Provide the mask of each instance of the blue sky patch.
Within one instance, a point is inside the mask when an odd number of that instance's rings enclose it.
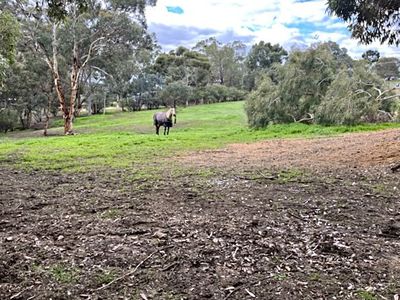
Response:
[[[341,32],[345,33],[347,29],[329,28],[325,27],[323,23],[318,24],[311,22],[294,22],[296,23],[286,24],[286,27],[291,28],[298,28],[300,33],[300,34],[305,36],[313,33],[317,31],[330,33],[337,32]]]
[[[168,12],[176,14],[183,14],[184,12],[184,11],[181,7],[177,6],[166,6]]]

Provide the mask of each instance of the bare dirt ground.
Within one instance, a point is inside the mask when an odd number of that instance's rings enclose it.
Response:
[[[158,177],[139,177],[136,169],[112,170],[71,175],[39,171],[21,171],[0,165],[0,299],[399,299],[400,289],[400,172],[392,172],[390,168],[400,161],[400,129],[378,132],[308,140],[303,139],[266,141],[252,144],[232,145],[224,149],[191,153],[178,157],[172,167],[165,167]]]

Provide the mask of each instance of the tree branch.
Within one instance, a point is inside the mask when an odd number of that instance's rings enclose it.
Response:
[[[53,74],[54,74],[54,67],[49,55],[45,47],[42,42],[37,41],[34,43],[38,46],[37,49],[41,49],[42,54],[43,52],[44,57],[44,61],[46,62],[50,69]]]
[[[83,69],[91,58],[92,53],[96,48],[98,46],[97,43],[98,43],[105,38],[104,37],[100,37],[93,41],[90,45],[88,53],[86,56],[86,58],[81,67]]]
[[[96,70],[113,79],[114,79],[112,75],[108,73],[104,70],[100,68],[95,66],[91,66],[91,68]]]
[[[369,97],[372,97],[372,95],[368,92],[364,90],[360,89],[358,90],[356,90],[355,93],[357,95],[364,93],[368,94]]]
[[[385,101],[393,98],[400,97],[400,94],[396,94],[396,95],[389,96],[382,99],[379,101]]]

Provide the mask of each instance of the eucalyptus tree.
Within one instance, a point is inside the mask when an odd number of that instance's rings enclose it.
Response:
[[[244,74],[244,70],[243,66],[244,60],[244,51],[245,47],[242,42],[237,41],[227,44],[223,44],[215,38],[214,37],[198,42],[194,49],[203,53],[208,57],[211,65],[211,78],[210,83],[218,83],[222,85],[241,87]]]
[[[288,123],[293,122],[331,124],[355,124],[363,122],[391,121],[398,112],[395,99],[400,96],[394,92],[394,88],[389,88],[381,78],[369,70],[363,61],[352,61],[350,65],[344,49],[339,50],[330,43],[316,44],[305,51],[295,51],[290,54],[286,63],[277,67],[277,73],[280,79],[275,82],[269,77],[265,76],[258,88],[249,95],[246,104],[246,110],[250,125],[256,127],[266,126],[270,123]]]
[[[19,36],[19,27],[15,18],[9,13],[5,11],[4,12],[0,6],[0,130],[6,132],[9,130],[14,128],[17,120],[17,116],[10,104],[11,99],[6,95],[5,90],[4,81],[9,77],[8,74],[9,70],[15,59],[16,44]]]
[[[331,41],[327,41],[319,44],[316,44],[325,49],[333,55],[334,61],[335,62],[337,66],[342,65],[344,65],[350,68],[353,66],[353,60],[348,54],[348,50],[345,48],[341,48],[339,44],[335,42]]]
[[[158,75],[152,73],[152,65],[155,59],[154,45],[150,42],[147,46],[140,49],[134,49],[124,48],[126,49],[113,48],[111,52],[102,54],[100,57],[103,63],[100,63],[102,70],[94,66],[93,68],[102,72],[109,79],[104,82],[111,95],[115,96],[117,101],[123,110],[140,110],[145,100],[149,100],[150,96],[157,91],[157,86],[162,85]]]
[[[275,63],[282,63],[285,58],[286,58],[288,54],[286,50],[278,44],[273,45],[270,43],[262,41],[253,45],[246,59],[246,64],[248,68],[252,71],[259,70],[264,70],[269,68]]]
[[[190,98],[192,92],[192,88],[182,81],[177,81],[167,84],[159,93],[159,97],[163,103],[163,105],[167,106],[176,107],[177,104],[187,104],[188,99]]]
[[[51,75],[49,73],[46,64],[33,53],[29,49],[25,49],[23,44],[21,44],[14,64],[11,67],[8,72],[5,87],[1,96],[8,100],[8,106],[17,112],[22,128],[30,128],[32,124],[40,122],[48,124],[50,111],[57,111],[56,101],[52,101],[56,98],[53,87]]]
[[[84,78],[81,79],[83,83],[92,83],[94,79],[90,77],[102,78],[101,82],[104,88],[111,96],[116,97],[117,102],[122,106],[126,103],[127,99],[131,97],[135,87],[135,81],[149,66],[154,59],[154,53],[157,47],[152,36],[147,33],[144,27],[136,22],[132,22],[131,18],[125,14],[116,14],[108,11],[107,15],[103,15],[102,20],[102,27],[114,28],[113,40],[107,42],[96,57],[88,63]],[[91,95],[87,95],[86,100]]]
[[[379,51],[369,49],[371,50],[368,50],[362,54],[362,58],[366,60],[371,64],[376,62],[380,59],[380,55]]]
[[[396,0],[366,0],[362,1],[356,0],[328,0],[328,10],[332,13],[337,15],[345,21],[349,23],[348,27],[352,32],[353,37],[358,39],[365,44],[369,44],[375,40],[379,40],[381,44],[386,43],[398,46],[400,45],[400,1]],[[400,168],[400,164],[392,169],[393,170]]]
[[[281,64],[286,58],[288,54],[286,50],[278,44],[273,45],[270,43],[262,41],[253,45],[248,54],[245,60],[245,64],[247,68],[247,70],[244,81],[244,85],[247,90],[253,90],[255,87],[257,78],[261,78],[263,74],[268,74],[274,81],[276,78],[273,66],[276,64]]]
[[[111,20],[125,18],[136,24],[145,32],[145,25],[144,8],[148,5],[155,5],[156,1],[138,0],[110,0],[106,1],[94,0],[46,1],[36,2],[24,1],[12,1],[19,14],[24,16],[25,20],[24,34],[27,42],[33,50],[41,54],[48,66],[53,78],[55,89],[64,120],[64,134],[73,134],[73,121],[79,90],[79,84],[83,73],[93,59],[108,47],[112,47],[119,43],[126,23],[112,24]],[[65,65],[67,71],[63,73],[61,69]]]
[[[246,47],[244,43],[240,41],[235,41],[224,45],[223,50],[226,54],[226,58],[225,65],[226,63],[225,71],[226,69],[225,82],[226,87],[234,87],[240,89],[243,87],[243,82],[246,71],[247,72],[245,64],[245,57]]]
[[[323,124],[341,124],[352,125],[365,122],[393,121],[398,110],[396,99],[400,96],[394,92],[394,88],[389,88],[382,78],[370,71],[368,67],[362,62],[356,62],[350,73],[348,69],[342,69],[338,71],[316,111],[315,117],[317,122]]]
[[[314,45],[305,51],[296,51],[291,53],[285,65],[275,65],[277,77],[279,78],[273,82],[269,76],[265,76],[258,88],[249,95],[246,106],[249,122],[252,126],[261,127],[268,125],[268,123],[312,122],[317,108],[327,91],[338,69],[345,64],[336,57],[327,43]]]
[[[132,89],[133,93],[128,99],[127,104],[129,110],[141,110],[142,106],[149,108],[158,108],[161,103],[156,94],[162,89],[164,82],[163,77],[155,71],[153,67],[157,56],[159,53],[159,48],[155,46],[155,51],[145,48],[135,54],[135,72],[131,79],[133,87]]]
[[[369,44],[377,39],[382,43],[386,43],[396,45],[400,45],[400,29],[399,25],[400,19],[400,1],[394,0],[365,0],[361,1],[357,0],[328,0],[327,2],[329,11],[350,24],[348,26],[351,31],[353,36],[365,44]]]
[[[9,12],[0,10],[0,89],[4,81],[5,76],[5,72],[9,64],[13,63],[15,58],[15,54],[16,46],[20,32],[19,31],[19,25],[16,19]]]
[[[182,81],[188,86],[197,87],[204,86],[208,83],[210,75],[210,63],[208,57],[197,51],[188,49],[181,46],[167,53],[160,54],[156,59],[153,67],[154,71],[160,74],[164,77],[167,84],[177,81]]]
[[[396,57],[382,57],[374,66],[374,68],[377,74],[381,77],[385,79],[390,79],[394,78],[396,79],[400,78],[400,59]]]

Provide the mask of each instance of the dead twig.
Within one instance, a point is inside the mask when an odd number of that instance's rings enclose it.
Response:
[[[107,288],[116,282],[121,280],[135,273],[140,266],[148,260],[155,254],[161,250],[163,249],[159,249],[155,251],[154,251],[138,264],[136,266],[134,269],[113,280],[108,283],[109,284],[104,285],[99,288],[92,290],[94,291],[98,291],[103,290]]]
[[[232,288],[234,289],[229,289],[230,291],[228,295],[222,300],[224,300],[228,299],[231,295],[239,290],[238,288]]]
[[[26,288],[10,297],[10,300],[13,299],[20,297],[22,294],[30,288],[32,287],[28,287]]]
[[[245,289],[246,293],[249,294],[252,298],[256,298],[255,294],[254,294],[246,288]]]
[[[174,262],[161,269],[161,271],[167,271],[171,269],[177,265],[179,264],[176,262]]]
[[[273,180],[277,179],[277,176],[275,175],[267,175],[262,172],[259,170],[258,169],[258,173],[263,177],[261,178],[269,180]]]
[[[305,221],[308,221],[303,218],[289,211],[287,211],[287,214],[293,217],[302,221],[307,222]]]

